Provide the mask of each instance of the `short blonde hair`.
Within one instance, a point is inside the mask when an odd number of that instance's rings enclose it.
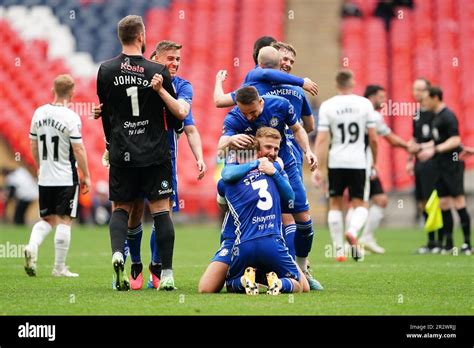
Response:
[[[272,42],[271,46],[278,50],[285,50],[290,52],[293,53],[294,57],[296,57],[296,49],[290,44],[283,42],[279,42],[281,41],[273,43]]]
[[[262,127],[257,130],[256,137],[257,140],[263,138],[272,138],[277,140],[281,140],[281,135],[279,131],[274,128],[268,127]]]
[[[71,75],[67,74],[62,74],[64,75],[59,75],[55,78],[53,87],[55,95],[59,97],[68,97],[71,93],[75,85],[74,80]]]

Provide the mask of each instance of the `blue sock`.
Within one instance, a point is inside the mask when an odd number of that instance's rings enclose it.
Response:
[[[132,264],[133,263],[141,263],[141,256],[140,252],[141,246],[141,241],[143,232],[142,228],[142,224],[140,223],[137,227],[133,228],[129,228],[127,234],[127,242],[129,249]]]
[[[237,293],[241,293],[245,292],[245,288],[244,287],[241,283],[241,277],[240,277],[229,280],[227,280],[226,283],[227,291],[230,292]]]
[[[297,257],[303,257],[301,258],[307,257],[311,249],[314,235],[312,221],[311,219],[306,222],[296,222],[296,231],[294,239],[295,249]]]
[[[296,229],[296,224],[291,224],[284,227],[284,236],[286,245],[288,248],[289,254],[293,257],[291,258],[295,259],[295,239],[294,241]]]
[[[156,235],[155,227],[153,226],[150,239],[150,247],[152,258],[152,263],[155,264],[160,264],[161,262],[158,251],[158,249],[156,246],[156,238],[155,233]]]
[[[293,285],[292,281],[288,278],[282,278],[280,279],[282,283],[281,293],[292,293],[293,291]]]

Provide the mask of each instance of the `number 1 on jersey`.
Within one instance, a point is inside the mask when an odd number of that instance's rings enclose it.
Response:
[[[126,89],[127,95],[131,97],[132,113],[132,115],[138,117],[139,115],[139,111],[138,90],[137,86],[133,86]]]

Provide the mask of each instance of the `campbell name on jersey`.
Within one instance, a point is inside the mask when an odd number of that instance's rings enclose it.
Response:
[[[337,95],[327,100],[322,103],[319,112],[319,120],[318,131],[329,131],[331,135],[331,144],[329,152],[328,165],[329,168],[361,169],[366,169],[365,138],[364,136],[367,128],[371,128],[375,127],[374,116],[374,109],[372,103],[366,98],[352,94],[348,95]]]
[[[76,143],[82,143],[81,127],[81,120],[78,114],[64,106],[58,105],[47,104],[36,109],[31,122],[30,133],[30,139],[38,141],[39,162],[39,171],[38,184],[41,186],[71,186],[78,183],[78,179],[75,160],[71,144]]]

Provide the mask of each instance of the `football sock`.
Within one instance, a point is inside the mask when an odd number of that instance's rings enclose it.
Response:
[[[347,210],[345,218],[345,226],[350,226],[350,222],[352,218],[354,210],[354,209],[355,208],[351,207]]]
[[[133,228],[128,228],[127,235],[127,244],[129,248],[129,251],[132,263],[141,263],[141,252],[140,254],[141,244],[142,235],[143,233],[142,224],[140,223],[139,225]]]
[[[112,253],[113,254],[117,252],[123,255],[125,243],[127,236],[128,224],[128,220],[129,214],[125,210],[121,209],[117,209],[113,211],[109,224],[109,229],[111,241]]]
[[[465,206],[464,208],[457,210],[460,219],[460,223],[463,231],[464,239],[464,243],[471,245],[470,242],[470,228],[471,230],[470,221],[470,216]]]
[[[239,277],[229,280],[227,280],[226,283],[227,291],[230,292],[237,293],[241,293],[245,292],[245,288],[243,284],[242,285],[243,279],[243,277]]]
[[[357,237],[358,232],[363,226],[366,223],[368,215],[368,209],[364,207],[361,206],[354,209],[347,232],[352,235],[356,237]]]
[[[296,221],[296,230],[294,238],[295,249],[296,257],[296,261],[300,267],[303,271],[307,270],[307,256],[311,250],[314,233],[313,228],[312,221],[311,219],[305,222],[300,222]]]
[[[289,254],[293,257],[291,258],[295,259],[295,241],[294,241],[296,229],[296,224],[291,224],[284,227],[284,233],[286,245],[288,248]]]
[[[344,228],[343,221],[343,216],[342,211],[336,210],[330,210],[328,213],[328,222],[331,238],[332,238],[333,244],[336,249],[343,248],[343,232]]]
[[[451,249],[453,246],[453,217],[450,209],[448,210],[442,210],[443,226],[441,229],[442,231],[443,238],[447,239],[446,240],[446,244],[445,245],[446,249]]]
[[[280,290],[281,293],[292,293],[293,291],[293,284],[290,278],[280,278],[282,286]]]
[[[37,256],[38,251],[38,247],[41,245],[45,238],[50,232],[52,230],[52,226],[47,222],[44,220],[40,220],[33,226],[32,231],[30,236],[29,245]]]
[[[165,211],[152,214],[154,221],[155,232],[156,238],[156,244],[159,254],[161,258],[162,268],[164,270],[172,269],[172,263],[174,246],[175,234],[173,223],[170,216],[169,211]]]
[[[158,251],[158,249],[156,246],[156,233],[155,228],[153,225],[150,239],[150,247],[152,258],[152,263],[153,265],[160,264],[161,262]]]
[[[71,232],[71,226],[64,224],[58,224],[56,228],[54,243],[55,245],[55,267],[57,268],[64,267],[66,259],[70,244]]]
[[[433,231],[429,232],[428,233],[428,246],[430,247],[434,245],[435,241],[435,232]],[[425,211],[423,211],[424,222],[426,223],[426,222],[428,218],[428,213]]]
[[[384,216],[385,209],[375,204],[374,204],[369,208],[367,221],[364,228],[363,233],[361,238],[365,240],[372,241],[374,240],[374,234],[381,222]]]

